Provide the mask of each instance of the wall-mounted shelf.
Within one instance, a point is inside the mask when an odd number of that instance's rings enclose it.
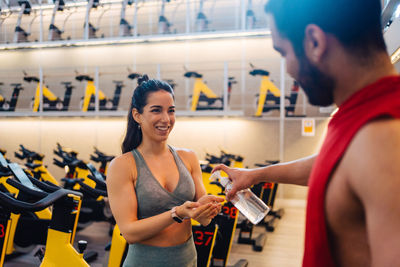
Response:
[[[94,5],[95,0],[83,1],[76,1],[64,0],[66,4],[57,12],[58,2],[54,0],[57,5],[51,4],[36,4],[29,0],[22,0],[29,1],[29,10],[24,14],[21,7],[2,8],[0,20],[0,42],[2,49],[13,49],[96,45],[120,43],[151,42],[175,40],[181,40],[225,37],[227,32],[229,36],[238,37],[238,34],[246,37],[255,33],[242,33],[251,30],[263,30],[267,29],[266,15],[263,10],[264,0],[185,0],[155,1],[132,0],[130,5],[125,1],[117,0],[113,1],[101,0]]]
[[[272,33],[267,29],[258,29],[260,30],[226,31],[201,33],[181,34],[159,35],[128,37],[116,37],[96,39],[80,40],[70,40],[38,42],[13,43],[9,44],[0,44],[0,50],[30,49],[65,47],[76,47],[99,46],[107,45],[126,44],[172,42],[196,40],[212,40],[223,39],[238,38],[261,37],[268,37]]]

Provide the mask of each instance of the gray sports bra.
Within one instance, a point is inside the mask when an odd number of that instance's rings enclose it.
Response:
[[[140,152],[136,149],[132,150],[133,155],[136,163],[137,173],[137,179],[135,189],[137,198],[138,208],[137,213],[138,219],[142,219],[157,215],[169,210],[175,206],[181,205],[187,201],[193,201],[195,196],[195,188],[192,176],[191,175],[175,150],[169,146],[169,148],[175,160],[179,174],[179,180],[177,185],[173,192],[170,192],[165,189],[152,174]]]

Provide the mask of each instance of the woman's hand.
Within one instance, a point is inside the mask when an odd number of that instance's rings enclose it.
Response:
[[[203,195],[202,197],[197,200],[197,202],[203,205],[204,204],[212,203],[213,204],[220,203],[224,201],[224,198],[213,195]]]
[[[179,217],[184,218],[190,218],[194,219],[200,223],[205,226],[209,224],[214,217],[220,212],[221,208],[221,204],[224,200],[224,198],[211,195],[205,195],[196,202],[186,201],[183,205],[176,207],[176,213]]]
[[[219,213],[221,209],[221,205],[220,203],[216,203],[212,204],[213,203],[209,203],[201,206],[202,207],[207,207],[204,211],[199,214],[198,215],[198,216],[192,218],[204,226],[207,226],[215,216]]]
[[[195,218],[193,218],[204,226],[208,225],[211,221],[221,210],[221,204],[224,200],[224,198],[212,195],[203,195],[197,202],[203,205],[207,205],[211,207],[205,210]]]

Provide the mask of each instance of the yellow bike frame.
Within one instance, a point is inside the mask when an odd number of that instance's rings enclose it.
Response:
[[[92,95],[95,96],[96,90],[96,88],[94,84],[94,81],[87,81],[86,89],[83,103],[82,110],[83,112],[87,112],[89,107],[90,101]],[[98,90],[99,98],[99,100],[103,100],[106,98],[104,93],[100,90]]]
[[[269,91],[276,97],[280,97],[280,91],[278,87],[277,88],[271,80],[270,82],[269,76],[263,75],[262,78],[260,86],[260,90],[258,103],[256,111],[255,116],[261,116],[261,114],[262,114],[268,91]]]
[[[118,225],[115,225],[114,228],[112,238],[111,246],[108,261],[108,265],[106,266],[112,267],[117,266],[121,266],[122,260],[127,244],[126,240],[123,238],[120,232]]]
[[[201,92],[209,98],[218,98],[218,96],[203,82],[202,78],[195,78],[195,80],[193,90],[192,102],[191,107],[191,111],[196,111]]]
[[[39,81],[37,84],[37,86],[34,100],[33,111],[33,112],[37,112],[39,110],[40,100],[40,88],[41,86]],[[57,96],[55,96],[44,84],[43,86],[43,97],[45,97],[49,99],[50,101],[54,101],[57,100]]]

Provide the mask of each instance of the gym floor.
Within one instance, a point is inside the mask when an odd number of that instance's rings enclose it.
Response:
[[[301,266],[302,259],[302,255],[304,244],[305,208],[301,206],[286,205],[282,205],[285,211],[283,218],[277,222],[275,231],[271,233],[267,233],[266,243],[262,252],[254,252],[250,245],[237,244],[237,236],[235,237],[229,258],[228,265],[232,265],[241,259],[247,259],[249,263],[249,267],[269,267],[273,266],[288,267],[296,267]],[[88,246],[86,251],[98,251],[98,258],[94,261],[90,263],[90,267],[103,267],[104,257],[104,247],[109,241],[108,231],[109,227],[107,223],[99,222],[101,223],[94,223],[82,231],[78,232],[75,241],[84,239],[88,241]],[[40,266],[40,260],[32,255],[38,250],[34,249],[31,253],[8,260],[4,265],[6,267],[27,267]],[[256,227],[252,235],[255,236],[266,231],[261,227]]]

